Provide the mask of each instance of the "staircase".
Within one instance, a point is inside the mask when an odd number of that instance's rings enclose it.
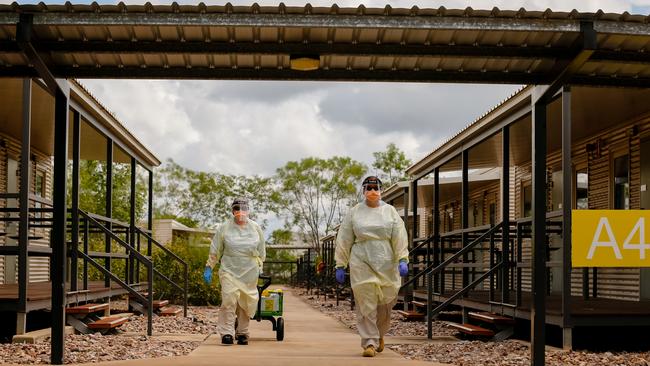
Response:
[[[79,210],[78,214],[80,227],[71,222],[69,229],[73,232],[69,256],[83,261],[83,289],[78,290],[74,287],[72,292],[82,293],[88,290],[88,281],[87,268],[89,264],[104,274],[107,286],[115,282],[129,294],[129,310],[142,314],[146,314],[148,318],[147,334],[152,335],[152,321],[154,316],[176,316],[182,312],[187,315],[188,264],[159,243],[143,230],[115,220]],[[128,321],[128,317],[120,314],[110,315],[109,303],[87,303],[71,306],[66,309],[66,321],[81,333],[97,332],[106,333],[111,332]],[[151,256],[153,244],[182,265],[184,269],[184,286],[179,285],[156,269]],[[170,301],[162,299],[154,300],[153,295],[154,274],[183,293],[184,303],[182,308],[168,306]],[[97,252],[89,251],[90,233],[102,234],[113,243],[122,248],[124,252]],[[126,259],[125,278],[120,278],[110,270],[110,260]],[[146,268],[146,282],[140,282],[140,265]],[[140,241],[147,241],[147,255],[141,254]],[[95,259],[102,259],[108,263],[101,264]],[[120,235],[124,235],[128,240],[123,239]],[[99,316],[102,311],[105,316]]]
[[[468,315],[469,320],[478,324],[447,322],[449,326],[459,331],[464,337],[473,339],[477,338],[495,341],[501,341],[511,337],[514,333],[515,320],[513,318],[502,316],[498,314],[487,312],[469,312]]]
[[[97,332],[104,334],[115,331],[120,326],[128,321],[128,316],[122,316],[119,314],[110,316],[110,305],[107,303],[90,303],[86,304],[66,307],[66,323],[74,327],[79,333],[86,334]]]
[[[399,312],[406,320],[426,320],[428,324],[428,337],[432,338],[432,322],[439,314],[485,281],[490,280],[490,303],[498,303],[494,293],[494,277],[499,271],[507,270],[507,262],[501,258],[497,261],[495,245],[502,240],[501,235],[503,223],[489,227],[448,233],[445,239],[432,236],[419,242],[409,253],[413,276],[403,283],[401,291],[405,309]],[[468,320],[468,316],[463,316],[463,323],[448,323],[465,336],[492,339],[505,339],[513,334],[514,320],[489,313],[473,313],[472,320],[479,324],[471,324]],[[459,267],[463,276],[464,287],[443,296],[445,284],[445,274],[450,272],[454,275]],[[426,286],[427,302],[423,302],[413,299],[414,288],[420,285]],[[477,262],[475,252],[489,252],[489,264]],[[440,245],[446,239],[447,243],[458,242],[469,244],[457,248]],[[425,262],[417,260],[418,256],[427,258]],[[489,244],[487,250],[484,244]]]

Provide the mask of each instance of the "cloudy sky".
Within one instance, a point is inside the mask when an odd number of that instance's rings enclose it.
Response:
[[[162,159],[172,158],[181,164],[190,168],[236,174],[254,174],[269,175],[288,161],[310,156],[329,157],[335,155],[346,155],[369,164],[372,160],[372,152],[381,150],[392,141],[414,160],[421,158],[443,140],[478,117],[487,110],[514,92],[519,86],[496,86],[432,84],[286,82],[84,80],[83,82],[107,108],[113,111],[126,126]],[[482,1],[391,1],[392,7],[432,7],[463,8],[469,5],[476,9],[498,7],[502,9],[542,9],[592,11],[599,9],[610,12],[650,13],[650,0],[538,0],[518,1],[500,0]],[[384,6],[387,1],[367,0],[362,2],[342,0],[335,2],[341,6]],[[332,1],[311,1],[312,5],[331,5]],[[304,1],[289,0],[286,5],[304,5]],[[274,1],[258,1],[261,5],[278,4]],[[231,1],[237,5],[251,2]]]

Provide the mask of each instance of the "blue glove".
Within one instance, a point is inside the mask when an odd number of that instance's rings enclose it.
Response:
[[[203,277],[206,284],[210,285],[212,278],[212,269],[208,266],[206,266],[204,272]]]
[[[336,270],[335,274],[336,280],[339,284],[343,284],[345,281],[345,269],[343,268],[336,268]]]
[[[405,261],[400,261],[399,264],[398,268],[399,270],[400,276],[405,277],[408,273],[408,263]]]

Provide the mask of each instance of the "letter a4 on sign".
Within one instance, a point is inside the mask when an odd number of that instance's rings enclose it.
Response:
[[[646,243],[646,225],[650,225],[650,211],[642,210],[572,210],[572,267],[650,267],[650,243]]]

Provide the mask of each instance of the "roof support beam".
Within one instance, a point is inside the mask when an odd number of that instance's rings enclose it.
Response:
[[[400,16],[341,14],[303,14],[233,13],[137,13],[128,12],[76,12],[72,13],[52,12],[39,12],[34,14],[34,24],[40,25],[121,26],[175,26],[182,24],[186,26],[243,27],[327,28],[386,29],[462,30],[479,31],[485,30],[543,32],[579,32],[579,22],[572,19],[558,19],[551,21],[543,19],[532,19],[525,21],[516,21],[510,18],[492,17],[447,17],[425,16]]]
[[[549,103],[560,89],[571,80],[571,79],[590,58],[597,48],[597,35],[592,22],[582,22],[580,26],[581,34],[578,40],[579,44],[579,51],[571,61],[567,63],[564,67],[557,71],[557,75],[549,85],[540,89],[536,88],[532,97],[532,103]]]
[[[48,68],[44,61],[40,57],[38,53],[32,45],[33,14],[21,14],[20,19],[16,26],[16,41],[20,50],[22,50],[29,61],[36,71],[38,76],[43,79],[48,88],[50,93],[54,95],[58,89],[66,90],[65,86],[60,85]]]
[[[331,55],[371,56],[441,56],[510,58],[531,59],[560,59],[571,58],[570,49],[542,47],[537,47],[474,45],[431,45],[419,44],[333,43],[273,42],[257,43],[251,42],[159,41],[148,41],[144,40],[132,41],[89,41],[67,40],[62,42],[58,41],[44,41],[34,42],[34,46],[38,51],[47,52],[82,53],[146,53],[223,54],[306,54]]]

